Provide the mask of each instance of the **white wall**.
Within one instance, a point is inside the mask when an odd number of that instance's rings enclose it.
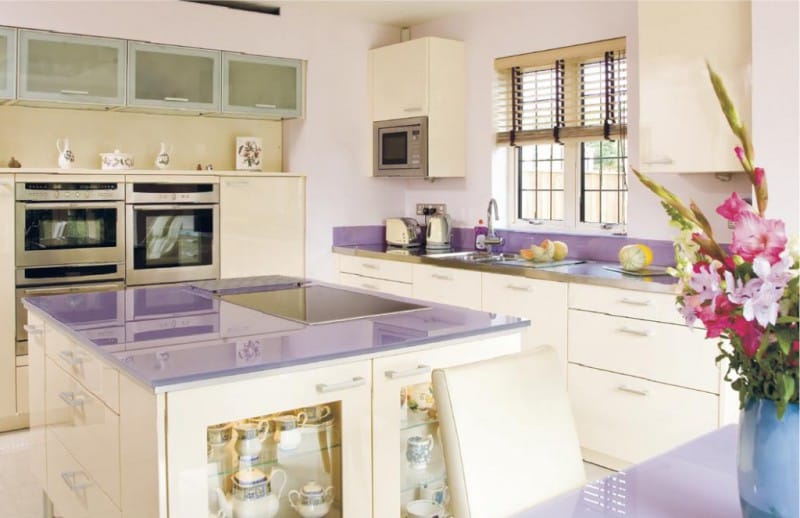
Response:
[[[334,279],[334,266],[330,251],[333,226],[381,223],[385,217],[401,214],[403,209],[403,183],[380,182],[368,177],[371,153],[369,133],[371,129],[367,99],[367,51],[371,48],[397,42],[400,36],[399,29],[358,21],[338,18],[328,9],[316,13],[312,6],[299,3],[283,7],[280,17],[175,1],[40,2],[36,1],[1,2],[0,7],[0,25],[15,26],[253,53],[308,60],[306,120],[286,121],[284,128],[284,170],[308,174],[307,275],[317,278]],[[280,224],[276,222],[253,222],[257,224]],[[49,153],[52,144],[48,140],[46,148]]]

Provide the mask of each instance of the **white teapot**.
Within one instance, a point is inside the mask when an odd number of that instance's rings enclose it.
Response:
[[[320,518],[326,515],[329,511],[334,498],[332,485],[324,489],[321,485],[314,481],[310,481],[303,486],[300,491],[294,490],[289,491],[288,498],[291,506],[304,518]]]
[[[219,487],[217,491],[219,503],[219,511],[217,516],[221,518],[271,518],[278,514],[280,496],[285,486],[287,478],[286,473],[280,469],[273,469],[269,478],[262,471],[251,467],[237,472],[232,477],[232,494],[229,498]],[[271,483],[277,472],[284,476],[282,483],[276,494],[271,491]]]

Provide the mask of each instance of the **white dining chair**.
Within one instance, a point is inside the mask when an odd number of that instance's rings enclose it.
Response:
[[[585,485],[585,474],[573,416],[556,352],[550,347],[540,347],[531,351],[433,371],[433,388],[439,416],[439,422],[454,518],[499,518],[514,514],[561,493]]]

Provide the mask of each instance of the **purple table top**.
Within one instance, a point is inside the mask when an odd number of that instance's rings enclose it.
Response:
[[[736,518],[741,516],[738,496],[736,462],[737,427],[729,425],[691,441],[672,450],[620,472],[545,502],[517,515],[518,518],[586,518],[627,516],[641,518]]]
[[[429,308],[405,313],[391,314],[332,323],[309,325],[271,315],[224,301],[187,286],[133,287],[118,291],[44,296],[23,299],[26,307],[43,312],[79,341],[157,392],[227,376],[297,366],[350,357],[367,357],[436,342],[525,327],[530,322],[519,318],[418,301]],[[382,294],[386,298],[400,298]]]

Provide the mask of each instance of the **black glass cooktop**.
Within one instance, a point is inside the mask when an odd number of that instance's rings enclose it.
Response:
[[[428,307],[373,295],[320,285],[312,285],[297,288],[224,295],[221,300],[269,314],[308,324],[321,324],[396,313],[428,309]]]

